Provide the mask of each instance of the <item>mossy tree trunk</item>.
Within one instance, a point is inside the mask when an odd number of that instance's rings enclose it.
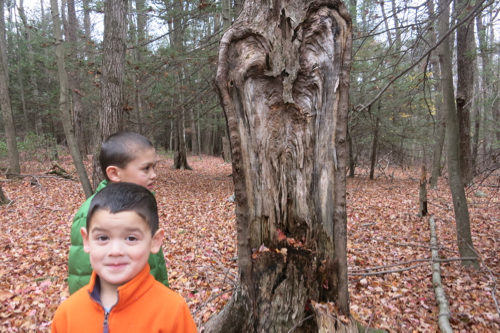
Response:
[[[239,284],[231,299],[221,313],[206,324],[206,332],[287,332],[296,325],[293,332],[318,332],[317,321],[313,319],[303,320],[310,315],[308,301],[333,301],[342,313],[349,314],[347,278],[345,183],[347,114],[349,77],[351,58],[351,23],[349,13],[341,1],[272,0],[246,1],[239,17],[226,32],[221,41],[216,82],[222,106],[226,114],[232,151],[233,177],[235,186],[239,268]],[[271,251],[256,251],[263,245]]]

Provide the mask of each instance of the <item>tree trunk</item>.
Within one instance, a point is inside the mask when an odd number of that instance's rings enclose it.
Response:
[[[1,9],[0,18],[0,106],[2,110],[6,141],[7,145],[9,169],[8,168],[7,177],[9,178],[13,175],[20,174],[21,170],[20,171],[19,153],[17,147],[15,125],[11,105],[9,90],[9,81],[7,60],[7,56],[5,36],[5,24],[3,11],[4,7],[4,1],[0,0],[0,11]]]
[[[174,162],[173,169],[192,170],[187,161],[187,156],[184,123],[184,102],[182,98],[182,87],[184,83],[184,70],[181,66],[179,69],[179,91],[175,99],[177,103],[177,111],[175,123],[174,154]],[[173,26],[173,32],[171,41],[172,47],[182,54],[184,51],[184,43],[183,38],[185,27],[182,21],[182,10],[183,12],[182,2],[174,1],[174,7],[176,14],[173,18],[172,22]]]
[[[326,1],[287,0],[275,1],[246,1],[238,19],[224,35],[221,41],[216,82],[220,99],[227,118],[233,161],[233,178],[235,186],[239,268],[239,284],[231,299],[220,314],[207,323],[206,332],[287,332],[296,325],[294,332],[318,332],[317,320],[303,320],[310,315],[308,301],[333,301],[344,315],[349,315],[349,303],[347,286],[347,234],[345,198],[345,173],[347,114],[351,45],[351,23],[348,11],[342,2],[334,0]]]
[[[349,178],[354,178],[355,176],[355,171],[356,163],[354,155],[354,148],[353,143],[352,136],[348,129],[347,135],[349,154]]]
[[[439,65],[439,58],[436,51],[433,51],[431,55],[431,69],[434,74],[435,106],[436,110],[434,131],[435,133],[434,138],[435,138],[433,154],[432,175],[431,174],[430,185],[431,189],[437,189],[438,180],[441,175],[442,165],[441,167],[442,152],[445,139],[445,132],[446,128],[445,115],[443,109],[441,81],[441,71]],[[429,12],[429,20],[435,20],[434,0],[428,0],[427,5]],[[437,40],[436,29],[429,29],[429,37],[431,45],[435,45]]]
[[[98,158],[102,142],[112,134],[123,130],[123,89],[126,43],[127,22],[126,18],[128,0],[106,0],[104,7],[104,22],[103,55],[101,85],[101,109],[99,113],[99,133],[93,155],[93,180],[94,188],[104,178],[98,162]]]
[[[463,181],[465,186],[469,185],[473,180],[472,166],[471,145],[470,112],[472,105],[472,97],[474,86],[474,70],[472,54],[475,48],[473,19],[457,28],[457,94],[456,99],[459,128],[460,148],[460,161]],[[455,14],[459,19],[461,13],[465,12],[465,7],[469,5],[469,0],[457,0],[455,6],[457,10]]]
[[[183,117],[184,113],[183,111],[182,114],[177,115],[175,123],[175,128],[174,135],[175,133],[174,143],[175,147],[174,152],[174,163],[173,168],[183,170],[192,170],[187,161],[186,143],[185,138],[184,121]]]
[[[59,106],[61,114],[61,121],[63,125],[67,143],[81,183],[86,196],[88,199],[92,194],[92,188],[81,156],[78,148],[78,144],[75,138],[70,116],[68,99],[69,95],[68,90],[68,81],[64,57],[64,49],[61,32],[61,24],[58,9],[57,0],[51,0],[51,6],[54,29],[54,35],[56,43],[56,50],[55,50],[57,62],[60,85],[60,95]]]
[[[2,186],[0,182],[0,205],[2,205],[10,203],[10,201],[5,195],[2,189]]]
[[[420,208],[419,212],[419,216],[422,217],[426,216],[428,212],[427,207],[427,187],[426,170],[425,165],[423,165],[421,170],[421,174],[419,190],[419,204]]]
[[[481,79],[481,88],[483,100],[483,124],[486,125],[488,120],[492,120],[492,99],[491,101],[492,91],[498,91],[495,84],[491,86],[492,69],[490,56],[488,48],[487,33],[485,25],[483,25],[481,12],[476,18],[476,22],[479,45],[479,52],[481,60],[481,71],[480,75]],[[487,147],[489,146],[488,141],[491,141],[490,135],[483,136],[483,150],[486,154]],[[495,126],[494,132],[500,133],[498,126]],[[483,129],[487,128],[483,125]],[[498,98],[494,99],[498,101]]]
[[[452,67],[452,59],[448,41],[445,41],[439,45],[439,56],[442,73],[443,107],[446,112],[446,127],[449,182],[453,200],[456,223],[458,247],[461,257],[476,257],[474,250],[471,236],[469,215],[467,203],[461,175],[459,138],[459,134],[457,114],[455,106]],[[439,7],[441,14],[439,20],[439,34],[444,35],[449,27],[449,2],[446,0],[439,0]],[[471,266],[478,267],[478,260],[465,260],[461,262],[465,266]]]
[[[377,160],[377,156],[378,136],[380,118],[377,117],[375,126],[373,142],[372,149],[371,159],[371,163],[369,179],[372,180],[374,179],[374,173]]]
[[[69,81],[70,88],[72,92],[73,110],[73,119],[75,138],[77,141],[80,154],[85,160],[87,157],[87,150],[85,134],[83,126],[83,117],[82,94],[80,86],[80,74],[77,68],[70,70]],[[77,30],[78,24],[75,7],[75,0],[67,0],[68,16],[67,39],[71,46],[70,52],[68,53],[74,63],[78,62],[79,52],[77,48]]]

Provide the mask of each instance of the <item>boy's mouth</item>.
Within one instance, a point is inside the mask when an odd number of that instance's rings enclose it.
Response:
[[[120,269],[126,266],[128,264],[124,263],[111,263],[113,264],[108,264],[107,266],[112,269]]]

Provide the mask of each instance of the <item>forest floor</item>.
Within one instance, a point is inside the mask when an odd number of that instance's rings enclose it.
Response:
[[[436,332],[438,315],[431,279],[430,251],[428,218],[418,218],[418,173],[397,169],[390,175],[381,175],[371,182],[364,173],[347,182],[349,288],[352,316],[370,327],[385,328],[392,332]],[[83,191],[77,182],[43,174],[51,167],[49,162],[23,162],[22,172],[33,176],[2,182],[3,191],[13,202],[0,208],[0,332],[47,332],[53,315],[60,302],[68,297],[67,278],[67,259],[72,218],[84,199]],[[187,158],[194,171],[171,170],[172,160],[162,156],[156,168],[158,177],[155,189],[159,207],[161,226],[166,232],[164,247],[171,288],[185,297],[199,328],[214,313],[218,312],[230,297],[237,279],[236,234],[234,212],[235,204],[227,199],[233,194],[231,164],[226,164],[219,158],[204,156]],[[492,293],[496,288],[495,298],[500,301],[500,291],[496,284],[500,281],[500,227],[500,199],[499,176],[491,176],[478,186],[467,190],[474,246],[481,259],[481,268],[477,271],[465,268],[455,261],[441,263],[443,285],[450,304],[452,328],[458,332],[500,332],[500,320]],[[437,191],[429,191],[429,211],[436,219],[441,258],[458,258],[458,252],[452,203],[446,180],[442,178]],[[69,156],[63,156],[58,164],[76,176]],[[357,275],[376,271],[367,268],[389,266],[378,270],[402,270],[378,275]],[[476,190],[486,192],[487,198],[474,197]],[[409,270],[400,269],[418,266]]]

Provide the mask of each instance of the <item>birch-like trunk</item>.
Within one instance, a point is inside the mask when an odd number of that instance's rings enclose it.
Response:
[[[309,301],[333,301],[343,314],[349,314],[347,276],[345,183],[347,112],[351,46],[351,20],[347,9],[341,1],[261,0],[246,1],[239,17],[226,32],[221,41],[216,82],[221,103],[227,118],[232,151],[236,204],[236,217],[238,240],[239,284],[231,299],[221,313],[207,324],[205,332],[287,332],[295,326],[293,332],[318,332],[318,320],[303,320],[311,315],[306,306]],[[264,251],[251,251],[260,248]]]

